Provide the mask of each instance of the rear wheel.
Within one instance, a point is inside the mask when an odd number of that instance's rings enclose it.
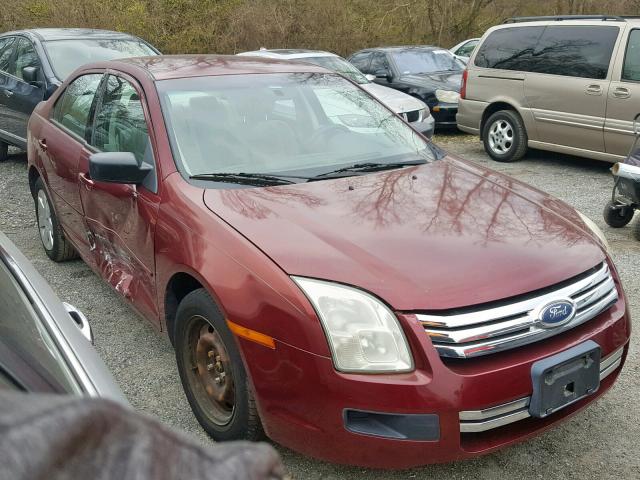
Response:
[[[523,157],[527,150],[527,134],[522,120],[518,113],[510,110],[502,110],[491,115],[486,122],[482,133],[482,137],[485,149],[491,158],[500,162],[513,162],[518,160]]]
[[[634,209],[629,206],[624,206],[609,200],[605,206],[603,213],[604,221],[610,226],[614,228],[621,228],[627,225],[632,219],[634,215]]]
[[[74,258],[78,255],[75,250],[65,237],[51,204],[50,199],[44,187],[42,179],[38,178],[35,183],[35,193],[34,197],[36,214],[40,238],[44,249],[48,256],[54,261],[59,262]]]
[[[8,147],[9,145],[5,142],[0,141],[0,162],[5,161],[8,159]]]
[[[221,312],[209,294],[202,288],[190,293],[183,299],[178,308],[176,321],[175,344],[178,368],[184,390],[196,418],[208,434],[216,441],[241,440],[257,440],[264,436],[253,393],[250,388],[239,350]]]

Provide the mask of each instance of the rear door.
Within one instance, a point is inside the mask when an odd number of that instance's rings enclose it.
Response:
[[[19,142],[26,144],[27,130],[27,125],[29,118],[35,107],[44,98],[45,84],[40,60],[33,45],[30,40],[24,37],[18,37],[16,41],[14,60],[10,66],[4,87],[6,114],[5,120],[8,133],[17,138]],[[39,79],[35,82],[29,83],[23,77],[25,67],[33,67],[37,68]]]
[[[617,155],[627,155],[633,141],[633,119],[640,114],[640,29],[631,29],[621,49],[619,49],[618,60],[614,69],[613,80],[609,90],[605,128],[605,140],[606,152]]]
[[[86,259],[89,250],[78,184],[78,168],[80,157],[88,155],[87,144],[91,116],[95,107],[96,95],[104,75],[97,72],[80,76],[71,82],[56,101],[49,121],[40,122],[41,128],[33,130],[34,140],[37,144],[36,151],[40,157],[45,170],[50,196],[65,233]]]
[[[530,68],[525,78],[525,94],[536,123],[538,141],[594,151],[604,152],[604,126],[607,94],[609,89],[611,71],[610,66],[613,51],[620,32],[619,25],[553,25],[545,28],[532,55]]]
[[[80,157],[79,171],[80,193],[91,244],[91,254],[99,272],[112,287],[128,299],[147,319],[158,322],[155,288],[155,228],[160,201],[152,136],[144,92],[134,79],[121,74],[109,74],[96,107],[90,143],[93,152],[132,152],[140,163],[147,163],[153,169],[141,185],[135,185],[99,182],[91,179],[89,173],[89,152]]]

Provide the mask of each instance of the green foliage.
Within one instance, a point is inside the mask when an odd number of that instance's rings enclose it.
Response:
[[[296,47],[329,50],[345,55],[363,47],[396,44],[435,44],[448,47],[463,39],[480,35],[489,27],[510,16],[573,13],[599,13],[636,14],[640,12],[640,0],[544,0],[533,2],[529,0],[30,0],[1,0],[0,17],[0,31],[33,27],[92,27],[131,32],[144,38],[166,53],[234,53],[264,46],[269,48]]]

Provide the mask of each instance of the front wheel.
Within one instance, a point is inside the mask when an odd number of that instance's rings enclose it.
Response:
[[[528,140],[526,130],[520,116],[517,112],[509,110],[503,110],[492,114],[487,120],[483,129],[482,136],[485,150],[492,159],[501,162],[513,162],[518,160],[524,156],[527,150],[527,144]]]
[[[264,436],[256,405],[235,339],[230,331],[220,310],[209,294],[202,288],[188,294],[180,303],[176,316],[175,347],[179,373],[184,390],[193,412],[202,427],[215,441],[244,440],[258,440]]]
[[[8,158],[8,149],[9,145],[5,142],[0,141],[0,162],[6,161]]]
[[[605,206],[603,213],[604,221],[610,226],[614,228],[621,228],[627,225],[632,219],[634,215],[634,211],[633,207],[616,204],[610,200]]]

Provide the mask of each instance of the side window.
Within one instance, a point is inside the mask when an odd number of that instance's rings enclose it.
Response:
[[[462,46],[456,51],[456,55],[460,56],[469,57],[473,52],[478,43],[478,41],[477,40],[473,40],[466,43]]]
[[[25,38],[22,38],[18,40],[16,51],[16,58],[14,71],[8,71],[12,74],[21,79],[23,79],[23,68],[28,67],[40,67],[40,60],[31,42]]]
[[[11,60],[14,49],[13,48],[15,41],[15,37],[7,37],[0,39],[0,71],[9,72],[9,69],[14,70],[14,65]]]
[[[90,74],[81,76],[74,80],[56,102],[53,112],[53,119],[58,123],[70,131],[82,138],[87,140],[87,128],[89,124],[91,109],[94,99],[102,78],[102,74]]]
[[[132,152],[139,164],[146,163],[154,168],[153,153],[141,99],[133,85],[123,78],[113,75],[109,75],[103,95],[96,111],[91,143],[97,149],[104,152]],[[157,184],[155,174],[147,176],[144,186],[155,192],[157,188]]]
[[[371,73],[375,75],[379,71],[389,71],[389,66],[388,62],[384,53],[375,53],[373,56],[370,67]]]
[[[538,40],[544,31],[544,27],[513,27],[499,29],[491,33],[481,45],[475,57],[475,65],[481,67],[511,70],[530,71],[532,56]]]
[[[619,28],[614,26],[551,26],[546,28],[533,54],[533,65],[531,71],[542,73],[585,78],[602,79],[606,78],[614,46],[619,33]]]
[[[640,82],[640,30],[636,29],[630,32],[626,49],[622,74],[622,80]]]
[[[349,60],[354,66],[364,73],[370,73],[370,62],[372,54],[369,52],[361,52],[363,53],[358,53],[352,56]]]

